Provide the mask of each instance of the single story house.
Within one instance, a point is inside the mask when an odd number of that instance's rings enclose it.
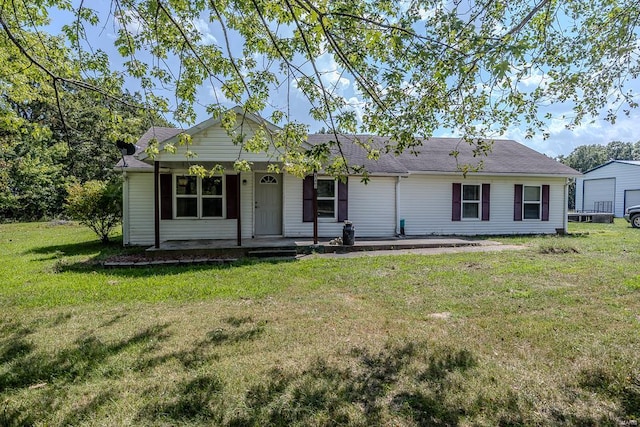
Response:
[[[622,217],[627,207],[636,205],[640,205],[640,161],[612,160],[583,173],[584,175],[576,179],[575,207],[577,211],[588,212],[603,212],[612,213],[617,217]]]
[[[457,138],[430,138],[415,153],[405,152],[400,155],[382,154],[378,161],[368,159],[364,150],[344,137],[341,150],[351,164],[364,165],[369,175],[369,183],[363,183],[360,175],[349,176],[345,182],[320,174],[317,183],[317,235],[321,238],[333,238],[342,234],[343,222],[347,219],[354,224],[356,237],[391,237],[399,234],[401,221],[408,236],[455,235],[551,234],[567,228],[567,178],[579,176],[578,172],[515,141],[497,139],[480,172],[470,172],[464,177],[457,165],[478,162],[469,145]],[[184,146],[178,146],[177,152],[162,151],[152,159],[143,151],[153,137],[162,144],[175,142],[181,129],[153,127],[137,141],[138,151],[133,155],[123,157],[116,167],[123,172],[123,240],[125,245],[160,245],[163,241],[201,239],[245,239],[276,236],[293,238],[314,236],[314,181],[312,177],[302,179],[286,173],[270,173],[267,166],[279,160],[275,154],[242,152],[222,128],[219,120],[210,119],[185,131],[192,136],[191,151],[197,153],[196,161],[206,167],[221,163],[226,169],[224,175],[202,178],[189,175]],[[243,132],[250,135],[259,125],[274,126],[257,117],[245,116]],[[254,170],[237,174],[231,166],[239,158],[252,162]],[[315,144],[330,141],[334,135],[308,135],[308,144]],[[367,137],[372,145],[383,145],[386,139],[378,137]],[[457,159],[449,154],[454,150],[459,152]]]

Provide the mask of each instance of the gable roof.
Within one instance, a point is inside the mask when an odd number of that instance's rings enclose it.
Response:
[[[155,129],[169,129],[176,130],[175,133],[163,139],[158,138],[159,145],[159,149],[162,150],[164,145],[163,143],[172,142],[176,142],[171,140],[180,133],[184,133],[191,136],[209,128],[220,124],[223,118],[221,114],[217,117],[208,119],[195,125],[188,129],[160,128]],[[259,116],[255,114],[244,111],[242,107],[237,106],[228,110],[234,112],[244,120],[248,120],[259,125],[263,125],[268,129],[272,131],[280,130],[280,128]],[[136,157],[143,160],[149,156],[143,151],[138,154],[136,152]]]
[[[182,130],[177,128],[159,127],[152,127],[144,133],[136,143],[136,151],[133,155],[127,156],[123,156],[116,165],[117,168],[127,167],[127,170],[140,169],[153,169],[151,165],[140,160],[138,160],[138,156],[147,148],[150,141],[155,138],[160,143],[168,140],[182,132]]]
[[[583,173],[586,174],[601,168],[609,165],[613,163],[625,164],[635,166],[640,166],[640,161],[632,160],[609,160],[608,162],[604,163],[586,171],[586,172]]]
[[[512,140],[494,140],[491,151],[486,155],[474,155],[472,145],[459,138],[440,138],[436,137],[420,141],[421,145],[397,155],[384,152],[390,138],[370,135],[338,135],[341,151],[350,165],[362,165],[371,175],[407,175],[411,173],[460,173],[459,165],[479,165],[482,161],[482,167],[476,174],[489,175],[493,174],[508,175],[545,175],[571,177],[581,175],[577,171],[524,145]],[[142,161],[146,156],[144,151],[151,139],[156,138],[160,144],[169,141],[184,130],[178,128],[152,127],[136,142],[137,150],[133,156],[124,156],[127,170],[149,170],[153,167],[148,163]],[[310,134],[307,141],[311,145],[329,143],[335,140],[335,134]],[[376,160],[369,159],[366,150],[353,140],[357,140],[381,151],[380,157]],[[195,133],[221,122],[210,119],[189,129],[187,133]],[[338,150],[334,145],[331,149],[334,155],[338,155]],[[124,167],[121,159],[115,167],[119,168]],[[458,153],[457,158],[450,154],[454,151]],[[640,166],[640,162],[629,162]]]
[[[366,151],[353,141],[353,137],[339,135],[342,151],[349,162],[355,165],[363,165],[371,173],[405,174],[412,173],[459,173],[459,165],[474,165],[483,164],[478,174],[580,176],[579,172],[559,162],[513,140],[493,140],[492,151],[485,155],[474,155],[472,145],[459,138],[432,138],[421,141],[421,145],[411,150],[406,150],[397,156],[392,153],[382,153],[378,161],[367,159]],[[388,143],[389,139],[384,137],[365,135],[356,135],[360,142],[382,150]],[[334,141],[336,136],[330,134],[309,135],[309,142],[314,145]],[[454,151],[458,153],[457,158],[450,154]],[[338,149],[333,149],[335,155]]]

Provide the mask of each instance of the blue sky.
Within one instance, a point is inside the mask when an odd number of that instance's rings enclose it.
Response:
[[[619,115],[615,125],[604,120],[604,111],[601,117],[585,120],[582,124],[571,130],[566,129],[566,121],[562,119],[562,115],[571,116],[572,104],[554,104],[540,110],[540,117],[549,112],[553,116],[548,123],[548,138],[544,139],[541,134],[529,139],[525,138],[525,126],[514,123],[501,138],[513,139],[550,156],[567,155],[577,146],[587,144],[605,144],[614,140],[632,142],[639,140],[637,123],[640,122],[640,113],[638,109],[632,110],[630,116]],[[334,60],[328,55],[323,55],[317,59],[317,65],[322,73],[324,83],[351,103],[356,113],[362,104],[351,80],[339,70]],[[312,121],[308,115],[308,103],[294,84],[285,84],[271,101],[274,106],[287,109],[287,98],[292,119],[309,125],[311,132],[318,131],[323,124]],[[113,21],[96,28],[90,34],[92,48],[100,48],[109,54],[113,70],[121,66],[123,61],[113,45],[116,30]],[[223,36],[203,20],[194,23],[203,36],[205,42],[219,44]],[[56,11],[51,11],[52,22],[48,30],[55,33],[68,21],[70,15]],[[203,105],[209,103],[215,92],[220,97],[219,87],[206,83],[198,93]],[[101,19],[108,15],[110,0],[97,0],[91,6],[101,11]],[[198,122],[206,120],[208,116],[203,106],[198,106]],[[140,90],[137,81],[129,79],[126,83],[127,88],[132,91]],[[541,82],[541,76],[533,76],[525,83],[533,87]],[[442,129],[437,131],[434,136],[458,136],[450,131]],[[631,80],[627,86],[636,92],[640,91],[639,81]],[[170,117],[166,117],[171,121],[176,122]]]

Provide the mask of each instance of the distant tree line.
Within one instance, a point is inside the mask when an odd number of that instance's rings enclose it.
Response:
[[[640,141],[634,143],[628,142],[612,141],[605,145],[593,144],[577,146],[568,156],[558,156],[557,160],[581,172],[585,172],[611,160],[640,160]]]

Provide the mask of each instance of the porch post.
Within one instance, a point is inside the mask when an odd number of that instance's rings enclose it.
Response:
[[[241,174],[239,171],[237,174],[236,187],[237,196],[236,200],[237,218],[237,247],[243,246],[241,240],[242,238],[241,223]]]
[[[314,244],[318,245],[318,212],[317,187],[318,181],[317,172],[314,171],[313,200],[313,232]]]
[[[154,245],[156,249],[160,249],[160,208],[159,185],[159,161],[154,161],[154,229],[155,243]]]

